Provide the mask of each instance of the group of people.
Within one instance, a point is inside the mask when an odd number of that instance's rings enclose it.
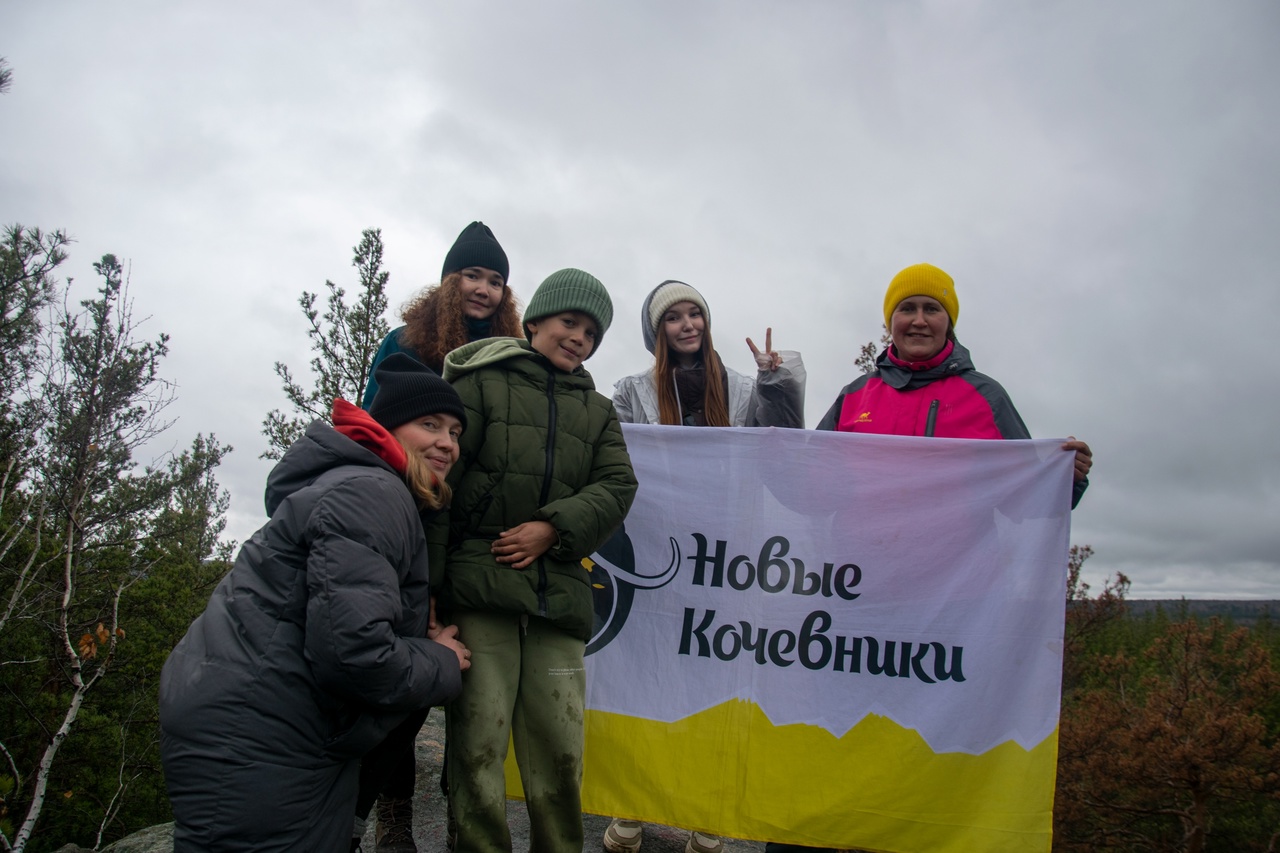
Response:
[[[681,281],[663,281],[643,300],[640,325],[653,366],[617,382],[612,399],[599,394],[583,363],[597,351],[613,320],[613,300],[599,279],[577,268],[548,275],[521,312],[510,286],[508,257],[487,225],[473,221],[447,253],[439,283],[413,299],[375,357],[361,407],[336,399],[331,424],[313,422],[269,475],[265,496],[269,521],[246,542],[203,613],[168,658],[161,680],[161,752],[174,815],[175,851],[356,851],[374,805],[378,853],[414,852],[411,819],[415,780],[414,739],[432,705],[446,707],[446,759],[441,781],[448,798],[450,848],[461,853],[510,851],[503,763],[512,742],[529,811],[531,851],[581,851],[584,842],[580,795],[585,691],[584,650],[592,630],[591,586],[582,563],[624,521],[637,487],[620,423],[802,428],[806,370],[798,353],[774,351],[770,329],[761,347],[746,339],[758,368],[753,378],[726,367],[712,344],[710,307],[700,291]],[[951,277],[929,264],[916,264],[894,276],[883,303],[891,341],[871,372],[844,388],[818,428],[845,431],[978,438],[1028,438],[1028,432],[1002,387],[977,371],[953,333],[960,307]],[[638,853],[644,838],[641,822],[615,818],[601,841],[610,853]],[[1063,446],[1076,456],[1074,506],[1085,489],[1092,459],[1088,446],[1073,439]],[[690,831],[685,853],[720,853],[721,839]]]

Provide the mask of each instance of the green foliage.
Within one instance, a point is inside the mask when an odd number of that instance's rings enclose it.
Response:
[[[210,588],[225,570],[227,547],[217,544],[228,499],[213,474],[228,449],[211,436],[197,436],[187,451],[149,466],[139,466],[134,454],[170,426],[161,417],[172,391],[158,371],[168,346],[165,334],[147,342],[137,339],[121,263],[107,254],[94,266],[102,282],[96,298],[54,311],[47,321],[35,310],[2,339],[4,362],[25,352],[26,374],[6,390],[3,424],[9,438],[0,457],[0,721],[0,751],[8,784],[0,787],[0,849],[51,850],[70,840],[91,847],[168,816],[157,746],[157,681],[166,655],[207,600]],[[4,282],[27,282],[47,307],[59,293],[50,276],[66,239],[10,228],[0,251]]]
[[[1107,580],[1102,591],[1095,597],[1090,596],[1090,585],[1081,579],[1083,565],[1095,553],[1090,545],[1078,546],[1074,545],[1070,547],[1068,562],[1067,601],[1064,630],[1063,694],[1067,696],[1079,685],[1085,676],[1084,668],[1094,653],[1113,637],[1113,632],[1121,625],[1126,611],[1124,599],[1130,585],[1128,578],[1121,573]]]
[[[0,242],[0,353],[4,354],[0,361],[0,455],[14,460],[12,442],[21,439],[32,414],[19,395],[35,362],[42,325],[41,318],[54,299],[58,288],[51,273],[65,260],[66,235],[62,232],[44,233],[37,229],[28,230],[19,225],[5,226]]]
[[[261,454],[262,458],[279,459],[287,448],[302,435],[308,423],[315,419],[330,420],[333,401],[339,397],[359,405],[363,396],[374,354],[390,330],[384,316],[387,306],[385,290],[389,274],[381,269],[383,249],[379,229],[366,229],[355,247],[352,264],[358,271],[360,292],[355,304],[349,307],[345,302],[345,291],[330,281],[324,282],[329,293],[323,317],[316,306],[317,294],[304,291],[298,302],[309,325],[308,334],[314,356],[309,364],[315,383],[309,391],[299,384],[286,364],[277,361],[275,368],[291,407],[289,414],[273,409],[264,421],[262,433],[268,438],[268,449]]]

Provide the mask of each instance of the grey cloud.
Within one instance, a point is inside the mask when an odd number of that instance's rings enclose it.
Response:
[[[89,262],[105,250],[136,259],[134,293],[158,329],[171,331],[181,435],[210,430],[237,446],[220,475],[233,494],[231,534],[242,539],[261,522],[260,417],[283,403],[270,364],[279,358],[302,370],[309,356],[297,293],[351,280],[350,249],[364,227],[383,226],[394,305],[438,276],[441,254],[468,220],[489,221],[512,256],[514,288],[525,299],[550,271],[571,264],[599,274],[613,292],[618,320],[590,367],[602,388],[648,364],[634,320],[647,289],[673,274],[695,283],[712,301],[718,346],[731,366],[749,366],[744,338],[772,325],[778,345],[803,349],[810,373],[808,417],[814,423],[849,379],[860,344],[879,336],[884,286],[901,266],[928,259],[955,274],[963,306],[959,331],[981,369],[1004,383],[1036,436],[1076,434],[1092,443],[1099,459],[1090,493],[1074,516],[1073,538],[1099,549],[1089,571],[1130,573],[1136,595],[1277,596],[1280,455],[1268,432],[1280,417],[1280,371],[1273,356],[1280,174],[1272,149],[1278,125],[1275,4],[1081,3],[1044,5],[814,2],[419,4],[406,0],[369,6],[340,3],[131,4],[125,7],[7,4],[0,15],[15,85],[0,101],[7,132],[0,140],[0,219],[74,231],[77,286],[90,284]]]

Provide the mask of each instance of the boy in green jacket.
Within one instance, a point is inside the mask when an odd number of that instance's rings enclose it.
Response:
[[[581,363],[593,354],[612,320],[612,302],[601,282],[581,270],[565,269],[552,274],[538,287],[525,312],[526,341],[508,337],[472,342],[448,354],[443,371],[463,399],[469,426],[460,443],[461,455],[448,479],[453,491],[441,602],[473,654],[460,697],[447,708],[448,777],[458,853],[510,851],[503,768],[509,738],[513,739],[530,818],[530,852],[581,851],[583,844],[580,797],[585,687],[583,656],[593,625],[590,579],[580,561],[598,548],[624,520],[637,485],[613,404],[594,385]]]

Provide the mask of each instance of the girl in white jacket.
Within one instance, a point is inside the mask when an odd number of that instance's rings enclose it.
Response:
[[[696,289],[683,282],[668,280],[656,287],[645,300],[641,313],[642,334],[646,348],[656,357],[652,368],[618,381],[612,400],[621,422],[693,426],[776,427],[802,428],[806,373],[799,352],[774,352],[769,329],[762,352],[748,337],[747,342],[759,368],[754,379],[724,366],[712,343],[710,313],[706,300]],[[603,847],[611,853],[638,853],[643,839],[643,822],[616,818],[604,833]],[[686,843],[685,853],[721,853],[723,846],[721,839],[694,830]]]
[[[668,279],[648,294],[641,311],[642,334],[647,349],[656,356],[654,367],[621,380],[615,386],[613,402],[622,423],[671,424],[693,426],[769,426],[803,428],[803,411],[806,373],[799,352],[771,350],[771,330],[766,333],[765,349],[761,352],[748,337],[747,341],[759,369],[754,379],[724,366],[712,343],[710,312],[703,295],[686,283]]]

